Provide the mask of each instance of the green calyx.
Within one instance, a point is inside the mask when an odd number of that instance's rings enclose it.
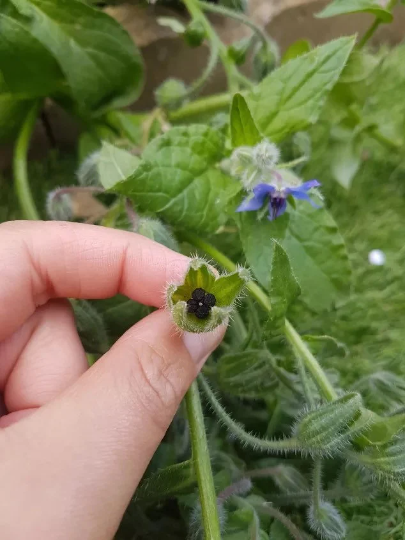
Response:
[[[244,268],[240,268],[229,274],[217,276],[203,259],[193,258],[190,263],[183,282],[179,284],[169,284],[166,294],[167,307],[170,311],[177,327],[184,331],[196,333],[200,333],[212,331],[218,326],[226,322],[233,311],[235,302],[250,278],[250,272]],[[197,291],[204,291],[205,296],[200,301],[202,312],[198,311],[198,302],[195,301]],[[211,299],[211,302],[204,307],[207,298]]]

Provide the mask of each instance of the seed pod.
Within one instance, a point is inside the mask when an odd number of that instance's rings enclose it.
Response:
[[[220,276],[216,276],[204,260],[197,258],[192,259],[182,284],[169,284],[166,295],[167,307],[171,312],[174,322],[181,330],[198,333],[211,331],[226,321],[234,308],[235,301],[240,294],[245,284],[251,278],[248,270],[241,268],[230,274]]]

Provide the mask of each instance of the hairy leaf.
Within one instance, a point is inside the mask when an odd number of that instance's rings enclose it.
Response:
[[[247,101],[257,126],[262,133],[275,141],[279,141],[289,134],[303,129],[317,120],[323,106],[325,99],[335,83],[343,69],[354,44],[354,38],[344,37],[330,42],[286,63],[266,77],[247,97]]]
[[[233,148],[244,146],[254,146],[260,142],[262,138],[254,122],[246,102],[242,95],[237,93],[234,97],[232,102],[230,123],[232,143]]]
[[[288,209],[284,215],[271,222],[266,219],[258,220],[254,212],[240,213],[238,220],[241,238],[248,264],[259,281],[265,288],[269,289],[269,274],[272,270],[274,245],[273,238],[279,242],[289,257],[292,270],[301,287],[301,296],[304,302],[313,309],[317,311],[327,308],[340,297],[348,293],[350,284],[350,266],[344,242],[333,219],[325,209],[314,209],[306,202],[297,201],[295,209]]]
[[[169,466],[163,469],[157,471],[142,481],[135,493],[135,502],[149,502],[167,499],[185,492],[191,492],[195,484],[194,468],[191,461],[186,461],[181,463]]]
[[[140,162],[140,159],[129,152],[104,141],[103,143],[97,159],[97,168],[100,182],[105,189],[110,189],[117,183],[123,180],[133,173]]]
[[[289,306],[299,295],[301,291],[299,284],[292,270],[289,258],[285,251],[277,241],[273,239],[273,254],[270,272],[269,294],[271,306],[271,311],[266,326],[265,331],[268,337],[274,337],[283,334],[285,317]]]
[[[240,184],[222,173],[215,165],[222,159],[224,152],[224,140],[221,134],[208,126],[200,125],[192,125],[173,128],[165,134],[153,140],[144,151],[141,162],[134,174],[114,186],[113,191],[123,194],[133,199],[140,211],[156,213],[173,226],[206,233],[215,231],[224,221],[226,217],[224,209],[227,203],[240,189]]]
[[[226,354],[220,357],[217,365],[218,383],[222,390],[233,395],[245,398],[251,398],[256,399],[269,396],[277,385],[277,380],[274,375],[273,369],[269,360],[269,354],[267,350],[247,350],[243,352]]]

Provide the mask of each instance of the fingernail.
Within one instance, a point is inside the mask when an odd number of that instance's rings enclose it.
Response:
[[[183,335],[183,342],[192,359],[200,369],[208,357],[219,344],[223,337],[227,326],[221,325],[213,331],[208,333],[200,333],[202,334],[185,332]]]

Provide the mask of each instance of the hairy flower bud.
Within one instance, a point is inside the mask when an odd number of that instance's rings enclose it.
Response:
[[[186,95],[187,88],[183,81],[177,79],[171,78],[162,83],[155,91],[155,98],[158,105],[166,109],[175,109],[179,107],[184,103]]]
[[[308,510],[308,520],[310,527],[320,538],[324,538],[326,540],[343,540],[346,536],[346,526],[341,516],[336,508],[329,502],[321,500],[316,507],[312,504]]]
[[[99,159],[100,155],[100,151],[96,151],[87,156],[83,161],[78,169],[76,174],[78,181],[81,186],[101,186],[99,175],[98,166]]]
[[[303,449],[314,455],[319,455],[330,454],[338,452],[358,434],[358,430],[351,430],[351,425],[360,415],[362,404],[360,395],[356,393],[349,393],[332,402],[322,406],[307,413],[298,421],[295,427],[295,435]]]
[[[237,65],[241,65],[245,63],[248,51],[250,47],[252,42],[252,38],[244,38],[231,44],[228,48],[228,55],[233,61]]]
[[[203,259],[193,258],[190,263],[182,284],[169,284],[166,294],[167,307],[170,311],[176,325],[182,330],[190,332],[199,333],[212,331],[221,324],[227,321],[234,308],[235,301],[242,291],[245,284],[250,278],[250,274],[247,269],[241,268],[230,274],[216,276],[207,263]]]
[[[271,182],[276,164],[277,165],[280,155],[278,147],[273,143],[265,139],[254,147],[244,146],[236,148],[231,155],[229,166],[231,175],[239,178],[245,189],[250,190],[254,188],[257,184]]]
[[[279,53],[278,48],[275,42],[268,42],[265,44],[259,43],[256,49],[253,59],[253,65],[255,77],[260,81],[266,77],[270,73],[274,70],[276,66],[278,61]]]
[[[63,188],[58,188],[48,193],[46,203],[46,210],[48,215],[50,219],[60,221],[67,221],[72,220],[74,216],[73,203],[71,194],[63,191]]]

